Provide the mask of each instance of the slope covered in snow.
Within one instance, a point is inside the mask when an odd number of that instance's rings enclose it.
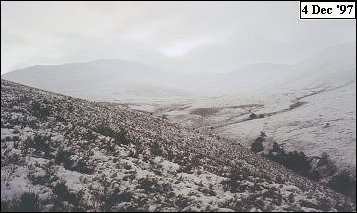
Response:
[[[225,136],[232,138],[243,139],[247,146],[263,131],[290,150],[297,150],[302,151],[311,156],[320,156],[324,151],[342,168],[346,167],[355,174],[356,166],[356,113],[355,109],[356,105],[356,84],[354,83],[345,86],[325,91],[300,99],[295,102],[297,107],[290,110],[278,112],[269,116],[274,110],[262,108],[253,112],[259,115],[265,115],[264,118],[249,120],[242,122],[231,123],[222,127],[217,130]],[[293,106],[293,101],[290,106]]]
[[[114,102],[136,109],[152,112],[203,130],[214,128],[215,133],[234,140],[242,140],[242,144],[247,146],[263,131],[291,150],[303,151],[312,156],[320,156],[322,152],[327,152],[336,163],[342,168],[347,167],[351,171],[355,171],[356,165],[356,124],[356,102],[355,98],[356,72],[356,42],[332,47],[308,56],[297,64],[288,65],[265,63],[255,64],[226,73],[198,73],[185,76],[176,75],[158,70],[152,67],[135,62],[116,60],[102,60],[88,63],[47,66],[36,66],[2,75],[4,78],[51,91],[97,101]],[[259,119],[247,120],[252,113],[265,117]]]
[[[356,81],[356,54],[355,43],[351,43],[333,47],[317,53],[295,65],[283,66],[268,64],[265,70],[263,64],[255,66],[253,70],[249,67],[244,71],[236,71],[230,74],[232,82],[236,80],[236,87],[239,88],[239,75],[254,73],[249,80],[257,85],[256,90],[246,86],[251,91],[230,90],[236,92],[211,98],[202,98],[191,101],[187,101],[160,108],[156,112],[160,114],[166,114],[170,118],[198,128],[207,129],[228,138],[241,141],[245,146],[249,147],[253,140],[263,131],[290,150],[304,151],[311,156],[319,156],[324,152],[328,153],[335,162],[342,168],[346,168],[355,174],[356,166]],[[260,79],[259,73],[276,69],[275,73],[282,73],[270,78],[263,74],[264,79]],[[257,115],[257,119],[248,119],[253,113]],[[253,76],[257,76],[254,82]]]
[[[1,211],[16,210],[31,210],[54,211],[229,211],[354,211],[356,206],[349,199],[315,182],[300,176],[280,165],[254,154],[237,143],[211,135],[207,135],[197,130],[185,127],[162,118],[139,112],[120,105],[96,103],[56,94],[24,86],[1,79]]]

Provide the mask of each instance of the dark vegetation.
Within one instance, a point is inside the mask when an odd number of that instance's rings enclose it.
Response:
[[[38,212],[40,211],[40,207],[41,205],[38,197],[39,196],[34,193],[30,192],[22,194],[18,199],[17,199],[10,201],[1,201],[1,212]]]
[[[125,129],[121,129],[118,131],[116,131],[107,126],[103,125],[99,125],[93,130],[105,136],[112,137],[117,145],[122,145],[120,144],[127,145],[131,143],[131,141],[129,138]]]
[[[274,142],[271,150],[264,150],[263,142],[266,142],[266,135],[262,132],[260,136],[252,143],[251,147],[251,151],[262,154],[265,157],[281,164],[301,175],[302,175],[316,181],[320,181],[323,179],[328,179],[327,186],[334,190],[350,197],[356,202],[356,177],[354,177],[346,171],[342,171],[338,172],[336,165],[331,161],[326,153],[323,153],[321,157],[317,158],[317,162],[318,163],[314,162],[316,158],[307,157],[304,152],[299,152],[295,151],[289,152],[285,151],[278,143]]]
[[[297,101],[297,102],[292,104],[289,106],[289,110],[291,110],[299,107],[307,103],[308,102],[302,101]]]
[[[55,163],[60,165],[61,164],[65,167],[63,168],[73,171],[75,171],[86,174],[93,174],[94,172],[94,167],[89,165],[82,159],[75,161],[71,159],[71,157],[73,154],[72,152],[67,150],[61,149],[60,148],[55,158]]]
[[[41,185],[45,186],[50,187],[52,183],[56,182],[59,178],[55,175],[54,176],[54,171],[53,171],[49,169],[49,171],[48,169],[44,175],[36,175],[32,173],[31,173],[27,175],[28,179],[32,182],[33,185]]]
[[[213,107],[211,108],[197,108],[190,111],[190,114],[193,114],[198,115],[204,117],[211,116],[219,112],[221,109],[217,107]]]
[[[124,202],[130,202],[132,198],[132,194],[129,192],[125,192],[127,191],[122,192],[118,189],[114,189],[112,192],[105,191],[103,195],[99,196],[98,200],[100,201],[101,205],[101,209],[105,212],[109,212],[114,210],[113,208],[116,204]],[[129,206],[122,209],[119,210],[121,211],[136,211],[136,208],[132,206]]]
[[[73,163],[73,162],[70,158],[72,155],[73,154],[69,151],[63,149],[59,149],[59,150],[55,158],[55,163],[59,165],[62,164],[63,164],[64,168],[68,169]]]
[[[51,115],[52,113],[51,108],[47,106],[36,101],[33,101],[32,105],[31,106],[32,114],[36,117],[42,119],[43,119]]]
[[[356,177],[352,177],[350,173],[347,171],[343,170],[338,173],[331,178],[327,185],[336,191],[351,197],[356,204]]]
[[[256,153],[260,152],[264,150],[263,143],[263,139],[264,141],[263,136],[262,138],[261,136],[257,138],[253,144],[252,142],[251,148],[251,152],[252,150],[255,154]]]
[[[150,145],[150,151],[153,156],[161,156],[163,155],[163,151],[161,147],[158,142],[154,141],[156,142],[154,142],[151,144]]]
[[[263,114],[259,114],[251,113],[249,116],[248,120],[259,119],[263,118],[266,116]]]
[[[247,179],[247,178],[249,175],[249,171],[245,168],[237,169],[239,168],[233,168],[230,172],[227,181],[223,181],[222,184],[224,185],[224,189],[233,193],[236,193],[240,191],[244,191],[245,190],[244,186],[240,185],[239,182],[240,181]]]
[[[55,185],[53,189],[53,192],[55,195],[54,205],[51,211],[56,212],[63,212],[68,211],[81,212],[85,211],[84,206],[85,208],[85,205],[82,201],[81,197],[81,193],[75,193],[70,191],[66,185],[64,181],[61,181]]]
[[[252,119],[250,120],[255,119],[259,117],[255,114],[255,113],[252,113],[249,115],[249,119]]]
[[[33,138],[30,138],[26,139],[25,143],[25,147],[26,149],[31,148],[35,149],[39,151],[44,152],[44,157],[46,158],[50,158],[51,156],[51,152],[54,151],[54,150],[51,145],[51,137],[49,136],[37,134],[35,134]]]
[[[140,189],[142,189],[147,193],[167,193],[171,191],[172,191],[171,185],[167,184],[160,184],[156,178],[146,177],[147,178],[142,178],[138,180],[138,186],[136,186]]]

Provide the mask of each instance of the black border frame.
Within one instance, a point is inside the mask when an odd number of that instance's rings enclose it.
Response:
[[[317,2],[315,3],[322,2],[339,2],[337,1],[299,1],[299,16],[301,20],[310,20],[308,19],[314,20],[312,19],[322,20],[326,19],[327,20],[351,20],[356,19],[356,3],[355,5],[355,17],[353,18],[302,18],[301,15],[301,3],[304,2]],[[348,2],[357,3],[354,1],[342,1],[344,2]]]

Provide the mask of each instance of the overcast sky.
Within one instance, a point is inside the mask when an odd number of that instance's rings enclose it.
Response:
[[[5,2],[1,1],[1,73],[38,64],[60,64],[74,62],[83,62],[101,59],[121,59],[137,61],[158,67],[164,70],[189,73],[194,72],[226,72],[245,65],[261,62],[268,62],[290,64],[298,61],[314,52],[333,45],[354,41],[356,37],[356,20],[299,20],[299,2]]]

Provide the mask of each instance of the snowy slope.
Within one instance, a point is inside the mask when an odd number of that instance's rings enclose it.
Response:
[[[196,100],[178,103],[156,110],[160,114],[167,114],[170,118],[198,128],[207,129],[214,128],[215,133],[240,142],[249,147],[250,143],[263,131],[290,150],[304,151],[311,156],[320,156],[322,152],[327,152],[336,163],[342,168],[346,167],[355,174],[356,166],[356,81],[356,54],[355,43],[352,43],[333,47],[317,53],[294,65],[283,66],[267,64],[267,70],[275,69],[277,73],[288,72],[271,78],[263,74],[265,83],[261,78],[254,83],[261,82],[254,91],[248,85],[249,91],[240,91],[238,75],[245,72],[237,71],[228,75],[237,76],[237,79],[231,78],[237,82],[237,90],[231,90],[232,94],[223,95],[211,98],[201,98]],[[255,77],[260,78],[259,72],[265,72],[263,65],[252,66],[255,71],[248,67],[246,72],[253,72]],[[247,120],[252,112],[265,118],[251,120]],[[199,111],[208,113],[203,114]]]
[[[4,74],[4,78],[36,87],[78,97],[94,100],[120,103],[139,110],[150,111],[203,130],[213,127],[216,133],[235,140],[241,140],[242,144],[249,146],[252,140],[259,135],[260,131],[265,131],[278,142],[285,145],[288,149],[303,151],[312,156],[320,156],[322,152],[327,152],[340,167],[347,167],[354,172],[356,167],[355,148],[356,134],[355,88],[356,82],[356,42],[338,45],[316,53],[295,64],[289,65],[266,63],[255,64],[226,73],[199,73],[185,76],[173,75],[139,63],[119,60],[104,60],[87,63],[52,66],[37,66]],[[264,115],[265,118],[247,121],[251,112]],[[323,128],[328,122],[330,127]],[[290,109],[296,104],[297,108]]]
[[[311,156],[320,156],[322,152],[326,152],[341,168],[346,167],[351,171],[355,173],[356,169],[356,96],[356,84],[354,83],[345,86],[304,98],[299,101],[305,104],[297,108],[260,119],[226,125],[218,130],[225,136],[232,138],[236,138],[246,142],[247,146],[263,131],[290,150],[297,150],[302,151]],[[262,109],[254,112],[260,114],[270,113],[270,109]]]
[[[2,211],[17,209],[25,210],[58,211],[281,211],[352,211],[356,208],[349,199],[328,189],[321,185],[298,175],[280,165],[253,154],[243,147],[233,142],[201,133],[164,119],[116,105],[95,103],[43,91],[2,80],[1,88],[1,191]],[[114,136],[108,129],[121,134]],[[35,195],[25,193],[32,191]]]

